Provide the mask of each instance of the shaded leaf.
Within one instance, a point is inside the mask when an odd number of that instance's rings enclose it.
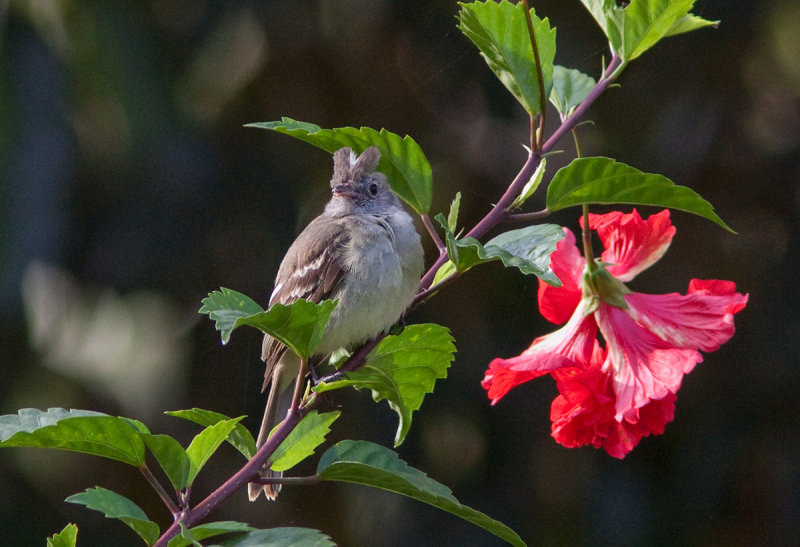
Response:
[[[102,512],[106,517],[119,519],[130,527],[149,545],[153,545],[158,539],[160,530],[158,525],[148,519],[146,514],[131,500],[112,491],[101,487],[95,487],[69,497],[64,501],[83,505],[90,509]]]
[[[252,531],[221,543],[226,547],[336,547],[335,543],[328,536],[317,530],[297,527],[280,527],[268,529]]]
[[[236,327],[235,323],[237,319],[248,317],[264,311],[262,307],[249,297],[235,291],[223,287],[218,291],[214,291],[202,300],[202,306],[198,312],[208,314],[210,319],[215,320],[215,327],[220,333],[223,345],[228,343],[231,333]]]
[[[145,443],[150,450],[169,479],[175,490],[180,491],[189,484],[187,483],[190,466],[189,460],[185,450],[177,440],[167,435],[143,435],[142,437]]]
[[[571,69],[555,64],[553,72],[553,85],[549,98],[550,101],[561,114],[568,114],[574,108],[581,104],[595,86],[596,82],[593,78],[576,69]]]
[[[76,545],[78,528],[76,524],[70,523],[60,532],[55,534],[47,539],[46,547],[75,547]]]
[[[403,495],[442,509],[483,528],[512,545],[523,546],[526,545],[515,532],[500,522],[495,520],[480,512],[459,503],[447,487],[429,477],[420,470],[410,467],[391,450],[369,442],[347,440],[334,445],[323,454],[318,465],[317,473],[322,480],[342,481],[376,487]]]
[[[460,3],[459,20],[459,28],[479,49],[487,64],[505,86],[531,115],[541,114],[541,105],[538,76],[522,3],[512,4],[504,0],[498,3],[492,1],[484,2]],[[550,27],[548,19],[539,19],[532,8],[530,12],[541,64],[545,99],[549,96],[552,83],[556,30]]]
[[[219,521],[202,524],[194,527],[188,530],[182,529],[181,535],[172,538],[168,543],[168,547],[185,547],[193,544],[193,540],[198,541],[223,534],[238,532],[248,532],[256,530],[256,529],[244,523],[233,521]]]
[[[164,414],[185,419],[203,426],[210,426],[226,420],[232,419],[224,414],[197,408],[187,410],[167,411]],[[247,428],[240,423],[236,423],[234,428],[226,440],[249,460],[256,454],[256,444],[254,438]]]
[[[0,447],[27,447],[48,448],[72,451],[104,457],[139,467],[145,463],[145,449],[144,444],[137,430],[124,419],[84,410],[67,410],[60,408],[52,408],[45,411],[34,409],[20,409],[16,415],[0,415]]]
[[[446,378],[447,370],[454,357],[455,347],[448,329],[436,324],[418,324],[408,326],[399,334],[386,336],[369,355],[363,367],[353,372],[346,373],[346,379],[327,384],[321,383],[314,388],[316,392],[323,392],[351,385],[357,389],[367,388],[371,390],[373,399],[377,402],[385,400],[398,415],[399,423],[395,438],[395,445],[402,443],[410,428],[412,415],[421,405],[426,394],[432,392],[436,379]]]
[[[186,450],[190,466],[186,481],[187,485],[191,485],[199,472],[211,456],[227,438],[236,425],[243,417],[223,421],[211,426],[207,427],[194,438]]]
[[[313,410],[306,415],[277,448],[270,458],[271,462],[270,468],[275,471],[285,471],[293,467],[312,454],[317,447],[325,441],[325,437],[330,430],[330,426],[339,416],[342,412],[336,411],[321,414]]]
[[[376,146],[382,154],[377,170],[385,174],[394,192],[418,213],[426,213],[431,205],[433,184],[430,164],[418,144],[409,136],[402,137],[383,128],[379,131],[366,127],[357,128],[349,127],[324,129],[317,125],[283,117],[280,121],[252,123],[245,126],[272,130],[302,140],[332,153],[345,146],[352,148],[359,155],[370,146]]]
[[[675,185],[672,181],[662,175],[645,173],[627,165],[604,157],[578,158],[557,172],[549,185],[547,195],[547,208],[553,212],[568,207],[586,204],[621,204],[648,205],[680,210],[701,216],[733,232],[714,211],[712,205],[688,187]]]

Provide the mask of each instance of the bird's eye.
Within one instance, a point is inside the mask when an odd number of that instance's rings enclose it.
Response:
[[[370,184],[368,188],[371,195],[373,196],[377,195],[378,189],[378,188],[377,184],[373,183],[371,184]]]

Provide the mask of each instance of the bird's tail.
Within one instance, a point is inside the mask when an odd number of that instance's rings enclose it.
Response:
[[[293,376],[291,371],[286,371],[283,363],[278,362],[274,368],[268,397],[256,444],[258,450],[267,440],[272,429],[286,416],[293,396],[293,390],[287,389],[286,382],[281,382],[282,376]],[[250,501],[256,501],[262,491],[268,500],[275,500],[281,489],[281,484],[270,484],[248,483],[248,496]],[[261,476],[265,478],[282,476],[282,472],[276,472],[265,466],[261,471]]]

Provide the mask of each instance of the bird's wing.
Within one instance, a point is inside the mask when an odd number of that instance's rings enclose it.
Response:
[[[300,298],[317,303],[329,298],[340,282],[345,272],[341,258],[343,247],[348,243],[350,236],[343,223],[336,219],[318,217],[299,235],[288,251],[279,269],[274,290],[270,299],[270,305],[277,303],[288,305]],[[265,334],[262,346],[262,360],[266,363],[264,384],[262,390],[269,384],[274,366],[287,350],[285,345]]]

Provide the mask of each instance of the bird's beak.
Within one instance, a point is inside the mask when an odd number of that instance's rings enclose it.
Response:
[[[353,199],[357,196],[357,193],[348,182],[344,184],[340,184],[332,188],[332,194],[339,196],[344,196],[349,197]]]

